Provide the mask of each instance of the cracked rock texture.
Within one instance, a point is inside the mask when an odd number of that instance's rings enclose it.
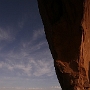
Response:
[[[44,27],[47,41],[48,41],[49,47],[54,60],[54,64],[56,72],[57,77],[62,88],[62,90],[90,90],[90,0],[37,0],[40,13]]]

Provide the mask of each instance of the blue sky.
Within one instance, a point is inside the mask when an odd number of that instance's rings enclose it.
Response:
[[[42,22],[40,17],[37,5],[37,1],[35,0],[0,0],[0,90],[61,90],[54,70],[53,61],[52,57],[48,48],[48,45],[46,40]]]

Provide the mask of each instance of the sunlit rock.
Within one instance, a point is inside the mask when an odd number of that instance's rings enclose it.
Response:
[[[90,90],[90,0],[52,0],[37,0],[40,13],[44,27],[47,41],[48,41],[49,47],[54,60],[54,64],[58,80],[63,90]]]

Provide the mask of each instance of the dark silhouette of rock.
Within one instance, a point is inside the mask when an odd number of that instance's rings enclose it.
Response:
[[[57,76],[57,77],[62,88],[62,90],[90,90],[90,0],[37,0],[40,13],[44,27],[47,41],[48,41],[49,47],[54,60],[54,64]]]

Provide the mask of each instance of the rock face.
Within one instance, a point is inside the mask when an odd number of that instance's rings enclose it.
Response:
[[[54,60],[54,64],[57,76],[57,77],[62,88],[62,90],[90,90],[90,0],[37,0],[40,13],[44,27],[47,41],[48,41],[49,47]]]

